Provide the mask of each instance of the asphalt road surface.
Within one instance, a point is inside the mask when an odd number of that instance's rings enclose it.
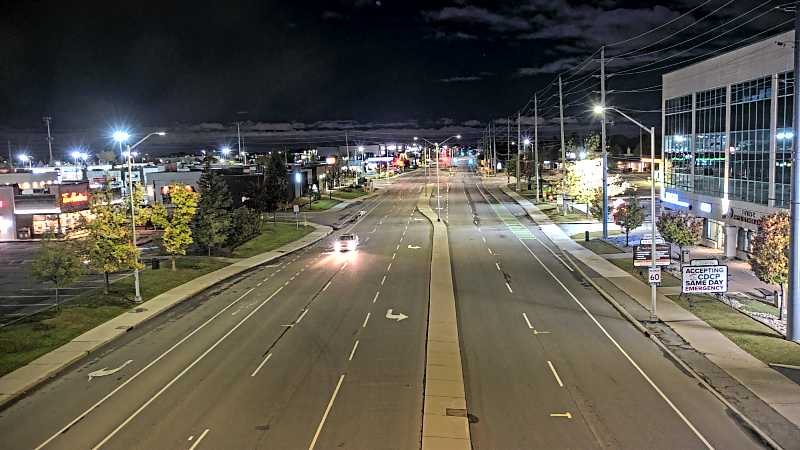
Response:
[[[468,410],[472,416],[471,433],[473,449],[573,448],[646,449],[759,448],[759,443],[729,415],[724,406],[663,355],[653,343],[636,330],[577,275],[556,248],[514,202],[498,189],[485,187],[478,177],[463,171],[447,179],[447,212],[462,350]]]
[[[424,170],[401,177],[385,187],[386,192],[359,205],[366,215],[317,245],[249,273],[185,303],[126,336],[0,413],[0,447],[8,449],[139,449],[414,449],[420,447],[431,241],[431,224],[413,211],[424,179]],[[582,281],[556,249],[512,201],[466,171],[442,177],[442,215],[448,225],[472,444],[474,449],[619,449],[743,449],[760,447],[715,398],[684,373]],[[358,252],[332,253],[332,240],[345,231],[360,235]]]
[[[89,449],[264,448],[280,449],[331,448],[417,448],[420,442],[431,239],[431,224],[414,211],[423,179],[413,174],[397,179],[384,194],[361,204],[367,215],[318,244],[253,272],[183,305],[125,337],[1,413],[0,424],[1,448]],[[357,252],[333,253],[332,240],[345,231],[358,234],[361,242]]]

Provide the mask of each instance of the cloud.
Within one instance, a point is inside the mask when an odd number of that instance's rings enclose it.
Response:
[[[534,75],[555,73],[572,67],[582,59],[578,57],[567,57],[547,63],[538,67],[527,67],[519,68],[516,73],[519,76],[530,76]]]
[[[463,32],[453,32],[451,33],[438,30],[431,36],[435,39],[446,40],[450,41],[463,40],[475,40],[479,38],[475,35]]]
[[[506,15],[489,11],[486,9],[470,5],[457,7],[451,6],[445,7],[437,11],[426,11],[422,13],[427,20],[435,22],[446,22],[488,25],[490,29],[500,32],[511,31],[523,31],[528,30],[532,27],[529,22],[523,18],[511,15]]]
[[[482,79],[482,76],[472,75],[470,76],[458,76],[443,78],[438,81],[445,83],[464,82],[478,81]]]
[[[323,20],[341,20],[345,18],[346,17],[342,14],[334,11],[328,10],[327,10],[323,12],[321,16]]]

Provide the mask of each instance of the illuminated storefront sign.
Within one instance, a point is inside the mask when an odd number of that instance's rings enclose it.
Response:
[[[87,193],[79,192],[65,192],[61,194],[61,204],[75,204],[87,202],[89,198]]]

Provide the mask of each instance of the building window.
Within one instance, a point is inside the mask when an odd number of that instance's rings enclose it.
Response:
[[[726,142],[725,137],[725,114],[726,96],[725,87],[700,92],[696,94],[695,128],[694,191],[700,193],[720,197],[723,193]]]
[[[770,124],[770,110],[772,90],[770,76],[731,86],[731,120],[729,174],[730,187],[729,192],[730,198],[764,205],[768,204]]]
[[[665,145],[664,149],[665,163],[665,183],[672,187],[677,187],[687,191],[692,191],[690,176],[691,170],[691,116],[692,106],[691,95],[665,100],[665,128],[664,137]]]
[[[778,73],[777,112],[776,145],[775,190],[775,206],[788,208],[790,201],[790,189],[792,164],[793,138],[793,103],[792,99],[794,88],[794,77],[793,72]]]

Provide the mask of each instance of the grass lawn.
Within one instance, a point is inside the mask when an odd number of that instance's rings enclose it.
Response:
[[[793,365],[800,365],[800,345],[786,340],[778,333],[766,326],[738,312],[724,303],[710,297],[694,295],[690,297],[693,306],[689,307],[688,299],[675,295],[669,297],[675,302],[693,313],[701,319],[718,330],[741,348],[760,360],[768,364],[773,363]]]
[[[577,242],[581,245],[597,254],[611,254],[622,253],[624,252],[612,244],[599,239],[592,239],[586,243],[582,238]]]
[[[84,293],[72,299],[58,311],[53,310],[37,314],[19,323],[0,328],[0,376],[8,373],[24,365],[66,343],[85,332],[101,324],[133,307],[133,277],[127,277],[112,284],[109,294],[104,294],[101,289]],[[177,259],[177,271],[170,271],[168,263],[159,270],[147,270],[140,272],[143,300],[148,300],[170,289],[202,275],[223,267],[228,264],[212,258],[187,257]]]
[[[294,223],[277,222],[265,225],[262,234],[241,245],[234,250],[232,256],[238,258],[245,258],[254,256],[261,253],[267,252],[300,238],[313,231],[314,227],[301,225],[298,229]]]
[[[342,190],[334,191],[333,194],[334,199],[346,199],[344,200],[354,199],[368,194],[360,189],[353,189],[351,190]]]
[[[602,238],[602,231],[593,231],[589,233],[590,240],[598,239]],[[581,233],[577,233],[570,236],[573,240],[579,241],[583,241],[585,239],[585,235],[582,231]],[[622,235],[623,233],[617,230],[608,230],[609,236],[613,236]],[[611,245],[613,244],[608,244]]]
[[[643,267],[644,271],[640,271],[640,268],[634,268],[632,259],[625,258],[627,259],[609,259],[608,261],[620,268],[637,277],[644,282],[647,282],[647,267]],[[680,280],[665,271],[662,271],[662,280],[661,287],[672,287],[681,286]]]
[[[304,211],[323,211],[329,209],[339,203],[341,201],[334,199],[322,198],[311,203],[306,203],[301,209]]]

